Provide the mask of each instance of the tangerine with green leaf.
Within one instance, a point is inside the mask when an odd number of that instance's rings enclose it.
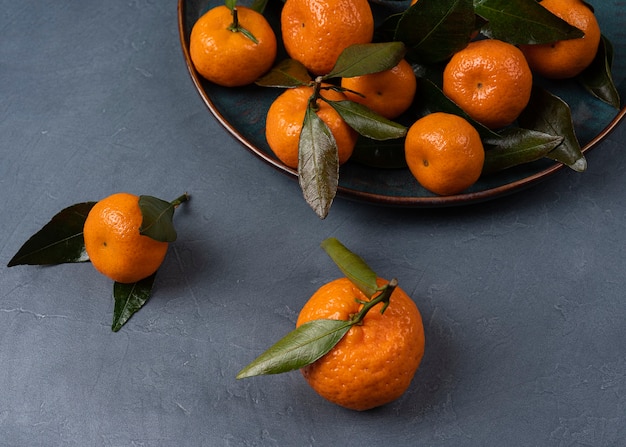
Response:
[[[552,79],[563,79],[575,77],[591,64],[594,59],[598,49],[601,37],[601,31],[597,20],[592,9],[584,2],[580,0],[542,0],[540,5],[570,24],[583,31],[584,37],[558,41],[546,44],[526,45],[519,46],[526,58],[531,69],[540,75]]]
[[[346,408],[362,411],[386,404],[400,397],[408,388],[422,360],[425,344],[423,324],[419,310],[411,298],[397,286],[391,294],[388,305],[381,314],[385,302],[378,303],[366,314],[361,322],[352,326],[343,338],[325,355],[313,363],[302,368],[301,372],[308,383],[319,395],[332,402]],[[297,328],[306,322],[323,319],[348,320],[360,311],[369,299],[347,278],[340,278],[323,286],[315,292],[301,310],[296,324]],[[388,282],[379,278],[377,282],[380,287]]]
[[[299,369],[311,387],[324,398],[346,408],[362,411],[386,404],[400,397],[410,385],[424,355],[425,339],[421,314],[412,299],[399,287],[396,278],[387,281],[379,277],[360,257],[349,250],[335,238],[329,238],[322,242],[322,247],[346,276],[325,284],[312,295],[300,312],[294,329],[239,372],[238,379],[264,374],[276,374]]]
[[[372,40],[374,32],[374,18],[368,0],[286,0],[281,12],[281,25],[282,39],[286,50],[289,56],[303,64],[310,72],[316,75],[322,75],[330,72],[342,51],[351,45],[368,43]]]
[[[266,139],[275,156],[290,168],[297,169],[299,160],[299,146],[305,115],[309,102],[315,93],[315,88],[307,85],[303,85],[286,90],[274,100],[268,111],[266,119]],[[357,133],[346,123],[335,109],[322,99],[314,100],[315,112],[331,131],[337,146],[339,164],[345,163],[351,156],[358,137]],[[327,84],[322,84],[319,93],[321,97],[330,101],[340,101],[348,99],[343,93],[332,88]]]
[[[84,223],[83,234],[86,251],[93,266],[101,273],[119,283],[134,283],[155,273],[164,260],[168,247],[168,243],[156,240],[139,232],[143,221],[143,216],[139,203],[139,197],[132,194],[121,192],[109,196],[96,203],[91,209]]]
[[[276,57],[277,49],[277,42],[275,34],[269,23],[263,15],[247,7],[239,6],[231,9],[223,4],[211,9],[199,18],[192,28],[190,39],[190,57],[194,66],[201,76],[210,81],[223,86],[232,87],[247,85],[252,83],[271,68]]]

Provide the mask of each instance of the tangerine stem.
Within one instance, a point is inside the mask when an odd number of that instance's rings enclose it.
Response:
[[[233,22],[230,26],[229,29],[233,31],[237,31],[239,27],[238,18],[238,11],[236,7],[233,7],[232,12]]]
[[[314,91],[310,101],[312,105],[314,110],[318,110],[318,106],[317,102],[320,97],[320,93],[322,80],[322,76],[319,76],[315,78],[313,89],[314,87]]]
[[[235,33],[239,32],[243,34],[246,38],[250,39],[253,43],[257,44],[259,43],[255,36],[248,30],[244,27],[240,26],[238,16],[238,11],[236,7],[233,7],[232,11],[233,21],[226,29]]]
[[[185,193],[169,203],[175,208],[179,206],[181,204],[188,201],[190,198],[189,194],[187,193]]]
[[[390,298],[393,292],[398,285],[398,282],[396,278],[393,278],[390,282],[383,287],[380,294],[371,300],[363,303],[364,304],[361,310],[357,314],[352,317],[350,321],[352,325],[358,324],[363,320],[365,316],[373,307],[382,302],[384,307],[381,310],[381,315],[385,311],[389,304]]]

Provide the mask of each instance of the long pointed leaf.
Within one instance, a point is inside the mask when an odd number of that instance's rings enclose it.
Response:
[[[510,128],[503,132],[502,137],[497,139],[485,139],[484,143],[485,147],[485,160],[482,172],[483,175],[501,171],[518,165],[535,161],[544,157],[561,143],[565,139],[561,136],[556,136],[536,131],[517,128]]]
[[[582,37],[584,33],[553,14],[534,0],[475,0],[475,12],[488,20],[488,24],[482,30],[485,35],[491,38],[505,41],[514,44],[535,44],[550,43],[555,41]]]
[[[324,219],[327,215],[337,191],[339,175],[339,165],[336,141],[328,127],[315,112],[310,105],[306,111],[299,143],[299,156],[298,173],[299,183],[306,201],[321,219]]]
[[[361,135],[376,140],[386,140],[400,138],[406,135],[407,128],[404,126],[379,115],[363,105],[352,101],[345,100],[341,101],[327,101],[339,114],[346,123]]]
[[[394,67],[401,61],[405,54],[406,50],[405,45],[401,42],[384,42],[382,43],[356,44],[348,47],[340,54],[336,63],[331,72],[324,76],[325,79],[340,77],[354,77],[388,70]]]
[[[49,265],[65,263],[84,262],[89,260],[84,247],[83,231],[84,223],[89,212],[96,202],[84,202],[67,207],[58,213],[40,230],[28,239],[9,262],[8,267],[19,265]]]
[[[377,275],[366,263],[363,259],[346,248],[340,241],[335,238],[327,238],[321,244],[322,247],[348,279],[352,282],[370,299],[378,290],[377,281]]]
[[[612,78],[611,69],[613,54],[613,48],[611,42],[604,36],[602,36],[599,47],[594,60],[591,65],[584,70],[577,78],[582,85],[592,94],[599,99],[616,108],[620,108],[620,96]]]
[[[119,331],[124,324],[129,320],[131,316],[141,309],[151,296],[152,287],[157,273],[154,274],[135,283],[130,284],[126,284],[115,282],[113,293],[115,305],[113,318],[112,329],[115,332]]]
[[[416,3],[401,14],[395,24],[394,39],[405,43],[407,47],[407,58],[427,64],[441,62],[453,54],[466,46],[475,27],[476,21],[472,0],[424,0]]]
[[[313,320],[303,324],[289,333],[239,372],[236,377],[240,379],[265,374],[276,374],[298,369],[314,362],[326,354],[339,342],[352,326],[352,322],[337,320],[320,319],[322,320]]]
[[[567,103],[555,95],[540,87],[535,86],[532,91],[529,104],[519,117],[518,121],[522,127],[564,138],[563,142],[547,154],[547,158],[563,163],[575,171],[582,172],[586,170],[587,163],[575,134],[571,111]]]

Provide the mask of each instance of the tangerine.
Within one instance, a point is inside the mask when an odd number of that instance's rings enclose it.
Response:
[[[283,42],[288,55],[301,63],[313,74],[320,75],[330,72],[342,51],[350,45],[368,43],[372,41],[374,30],[374,19],[368,0],[287,0],[284,4],[281,14],[281,29]]]
[[[478,132],[468,121],[459,116],[441,112],[436,112],[419,119],[408,130],[405,141],[405,156],[407,164],[412,174],[423,187],[432,192],[439,195],[450,195],[459,193],[466,189],[476,182],[481,175],[485,156],[484,149]]]
[[[584,32],[584,37],[574,39],[562,40],[547,44],[527,45],[521,45],[520,48],[524,54],[532,70],[541,76],[552,79],[562,79],[574,77],[579,74],[591,64],[597,52],[601,37],[601,33],[599,25],[593,11],[581,0],[543,0],[540,4],[555,15]]]
[[[301,86],[287,89],[273,101],[268,111],[266,119],[266,139],[274,154],[287,166],[297,170],[299,154],[299,142],[305,115],[310,99],[314,93],[314,88],[309,86]],[[359,134],[352,129],[328,103],[318,98],[316,113],[329,128],[335,140],[338,151],[339,164],[345,163],[351,156]],[[331,89],[323,89],[329,84],[322,84],[321,97],[333,101],[346,100],[346,96],[341,92]]]
[[[411,65],[404,58],[394,67],[385,71],[348,78],[342,78],[341,87],[351,90],[344,92],[348,99],[366,106],[373,111],[386,118],[391,119],[396,118],[408,109],[412,103],[416,93],[417,81]]]
[[[507,126],[516,119],[529,102],[532,88],[532,73],[521,50],[511,44],[496,39],[485,39],[471,42],[463,49],[454,54],[444,69],[443,80],[443,92],[472,118],[487,127],[495,129]]]
[[[219,85],[230,87],[241,86],[252,83],[271,68],[276,57],[277,49],[276,35],[263,15],[249,8],[240,6],[232,10],[224,5],[220,5],[211,9],[201,16],[193,26],[190,37],[190,57],[197,72],[206,79]]]
[[[362,411],[386,404],[400,397],[408,388],[422,360],[425,344],[423,324],[419,310],[411,298],[397,286],[391,295],[386,311],[381,314],[382,302],[373,307],[365,316],[360,324],[353,325],[340,341],[325,355],[313,363],[301,369],[303,376],[316,392],[329,401],[347,408]],[[349,320],[352,315],[358,313],[367,297],[348,278],[340,278],[326,284],[316,291],[302,309],[297,320],[296,326],[318,319]],[[378,278],[378,286],[386,284],[386,280]]]
[[[123,192],[111,195],[97,202],[89,212],[84,224],[83,234],[86,251],[93,266],[101,273],[117,282],[124,283],[134,283],[155,273],[164,260],[168,246],[168,242],[161,242],[141,234],[139,230],[143,220],[142,212],[139,206],[139,196]]]

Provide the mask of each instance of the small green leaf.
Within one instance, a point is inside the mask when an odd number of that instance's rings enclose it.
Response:
[[[586,170],[587,163],[581,149],[575,133],[570,109],[566,102],[541,87],[535,86],[532,91],[530,101],[526,108],[518,118],[519,125],[525,128],[564,138],[562,143],[546,155],[547,158],[563,163],[575,171],[582,172]]]
[[[613,55],[613,48],[611,42],[604,36],[602,36],[599,47],[594,60],[577,78],[580,83],[594,96],[612,106],[619,109],[621,101],[619,93],[615,85],[612,77],[611,70]]]
[[[484,140],[485,150],[485,160],[482,172],[482,175],[486,175],[543,158],[563,141],[563,137],[546,134],[536,131],[518,128],[510,128],[503,131],[501,138]]]
[[[276,374],[299,369],[314,362],[330,351],[343,337],[349,330],[352,325],[349,321],[323,319],[319,320],[313,320],[303,324],[289,333],[239,372],[235,378],[239,379],[266,374]]]
[[[386,42],[382,43],[356,44],[345,49],[340,55],[333,69],[322,78],[326,79],[341,77],[349,78],[388,70],[396,66],[404,57],[406,49],[402,42]]]
[[[470,40],[472,33],[475,29],[476,19],[472,0],[421,0],[396,17],[389,17],[387,27],[395,27],[394,34],[394,40],[404,42],[407,47],[407,58],[415,62],[430,64],[444,61],[453,54],[466,46]]]
[[[172,242],[176,240],[177,236],[173,223],[173,218],[175,207],[173,204],[151,196],[143,195],[139,197],[139,204],[143,217],[142,225],[139,230],[141,234],[162,242]]]
[[[322,242],[321,246],[331,258],[347,278],[352,282],[370,299],[379,289],[377,285],[377,275],[367,264],[363,259],[346,248],[340,241],[335,238],[328,238]]]
[[[236,6],[237,4],[237,0],[224,0],[224,3],[226,7],[232,11]]]
[[[363,105],[352,101],[344,100],[342,101],[327,101],[339,114],[346,123],[361,135],[376,140],[384,140],[400,138],[406,135],[407,127],[387,119],[379,115]]]
[[[584,33],[549,11],[534,0],[475,0],[475,12],[489,21],[482,31],[489,38],[501,40],[514,44],[538,44],[549,43],[561,40],[584,37]]]
[[[299,156],[298,173],[299,183],[306,201],[322,220],[327,216],[337,191],[339,174],[339,165],[336,141],[328,127],[315,112],[310,104],[306,111],[299,142]]]
[[[157,273],[135,283],[127,284],[115,282],[113,293],[115,302],[112,329],[115,333],[147,302],[151,295],[152,287]]]
[[[261,14],[263,14],[267,5],[268,1],[269,0],[254,0],[250,6],[251,9]]]
[[[65,263],[84,262],[89,260],[84,246],[83,231],[84,223],[89,212],[96,202],[85,202],[73,205],[64,209],[57,214],[40,230],[27,240],[9,262],[8,267],[19,265],[49,265]]]
[[[239,27],[236,27],[236,32],[239,32],[243,34],[243,35],[254,43],[257,44],[259,43],[257,38],[247,29],[241,26],[237,26]]]
[[[268,73],[257,80],[255,84],[265,87],[274,87],[287,88],[296,87],[309,84],[311,82],[311,78],[306,68],[299,62],[293,59],[284,59],[274,67]]]

